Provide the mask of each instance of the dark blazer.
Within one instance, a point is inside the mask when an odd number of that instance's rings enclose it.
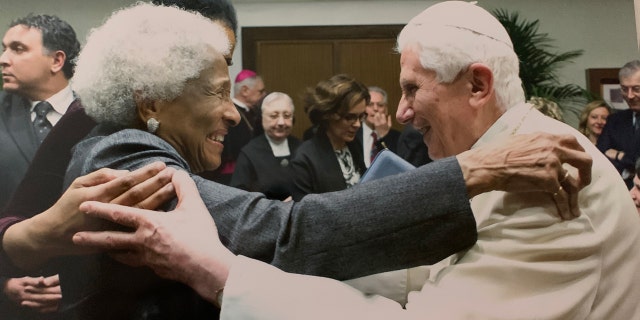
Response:
[[[201,173],[200,176],[226,185],[230,185],[232,175],[236,165],[236,162],[241,150],[254,136],[254,132],[256,128],[255,117],[252,111],[247,112],[244,108],[234,104],[240,116],[240,122],[235,126],[230,128],[227,135],[225,136],[224,147],[221,158],[221,164],[218,169]]]
[[[0,94],[0,204],[0,208],[4,207],[22,179],[39,145],[32,124],[30,116],[30,102],[26,99],[14,94],[3,91]]]
[[[29,218],[44,211],[53,205],[59,198],[63,192],[62,186],[67,167],[72,155],[72,147],[78,142],[95,126],[95,122],[85,114],[80,102],[77,100],[72,103],[67,111],[43,141],[32,160],[31,164],[8,204],[0,214],[0,237],[9,226],[24,219]],[[12,267],[5,258],[0,258],[0,274],[14,274],[18,276],[25,275]]]
[[[292,157],[301,143],[297,138],[290,136],[287,139],[290,155],[285,157],[275,157],[266,136],[263,134],[251,140],[241,151],[238,157],[230,186],[249,191],[260,192],[270,199],[284,200],[291,195],[289,188],[292,178],[288,165]]]
[[[633,124],[633,119],[634,115],[632,110],[628,109],[614,113],[607,118],[607,122],[597,142],[597,148],[603,153],[610,149],[620,150],[625,153],[621,160],[610,160],[620,173],[626,168],[630,173],[635,173],[635,163],[640,155],[640,132],[636,133]],[[632,187],[633,174],[632,176],[624,181],[628,187]]]
[[[397,153],[398,140],[400,136],[400,132],[392,128],[391,128],[387,135],[377,141],[376,144],[378,150],[382,150],[386,145],[386,148],[395,153]],[[364,123],[362,123],[361,127],[358,131],[356,137],[361,146],[363,145],[363,130],[362,126],[367,125]],[[363,153],[365,149],[361,148],[361,153]],[[370,156],[369,154],[365,156]]]
[[[93,122],[85,115],[79,101],[75,100],[69,107],[67,111],[47,136],[39,148],[31,122],[29,101],[16,95],[0,91],[0,146],[2,150],[0,157],[0,175],[2,179],[0,185],[0,198],[4,207],[0,215],[0,236],[3,236],[8,227],[24,218],[28,218],[47,209],[57,201],[61,194],[62,183],[66,167],[71,157],[71,147],[87,134],[89,129],[85,128],[86,121],[79,121],[71,120],[74,125],[70,126],[63,124],[81,113],[90,123],[89,127],[93,127]],[[3,255],[0,261],[0,275],[9,276],[13,274],[24,277],[25,273],[18,273],[8,262]],[[33,319],[58,319],[53,315],[42,316],[30,313],[26,310],[17,312],[27,312],[21,316]],[[34,271],[33,276],[56,274],[56,272],[46,269]],[[0,312],[6,313],[11,311],[4,310],[5,306],[0,306]],[[0,284],[8,279],[0,276]]]
[[[340,165],[328,137],[323,129],[319,129],[317,133],[313,138],[302,143],[295,156],[291,161],[290,166],[293,176],[293,182],[290,188],[292,194],[293,200],[298,201],[307,194],[316,193],[322,193],[342,190],[347,188]],[[361,145],[355,140],[347,144],[353,158],[355,169],[362,175],[366,169],[363,158],[363,153]]]
[[[418,167],[431,162],[432,161],[429,157],[428,153],[428,149],[425,143],[424,143],[422,134],[411,126],[406,124],[398,139],[397,155],[401,157],[416,167]]]
[[[14,94],[0,92],[0,156],[0,208],[4,208],[9,202],[13,194],[21,193],[12,204],[13,215],[22,215],[22,211],[18,212],[15,206],[35,207],[25,208],[26,212],[31,212],[32,208],[37,212],[41,212],[57,201],[60,195],[61,179],[66,169],[66,165],[71,157],[70,148],[83,137],[94,124],[81,110],[82,116],[90,122],[88,129],[85,121],[80,122],[73,120],[74,125],[63,129],[57,129],[59,124],[69,121],[64,118],[77,118],[76,112],[82,109],[80,102],[76,98],[71,104],[63,116],[42,143],[44,151],[40,151],[30,117],[30,105],[29,101]],[[58,175],[58,183],[53,186],[42,179],[49,179],[51,174]],[[21,182],[28,174],[38,177],[28,182]],[[35,156],[39,158],[37,167],[30,166],[32,162],[36,162]],[[44,168],[48,168],[46,172],[33,172]],[[69,113],[73,114],[65,117]]]
[[[267,200],[261,193],[250,193],[223,185],[192,175],[203,199],[218,227],[221,240],[232,252],[262,260],[289,272],[317,275],[343,280],[380,272],[434,263],[473,244],[476,238],[476,225],[470,209],[463,176],[456,159],[452,157],[406,173],[356,186],[337,193],[309,195],[297,203]],[[171,289],[172,282],[158,279],[150,270],[125,267],[113,262],[106,256],[91,258],[83,265],[78,257],[70,257],[60,272],[64,298],[81,297],[77,293],[92,293],[88,308],[97,319],[109,312],[117,312],[117,306],[124,310],[141,300],[148,301],[147,296],[174,292],[156,288]],[[133,170],[154,161],[162,161],[175,168],[188,170],[188,165],[168,143],[156,136],[143,131],[127,129],[105,137],[98,135],[77,145],[66,180],[70,181],[79,175],[104,167]],[[336,226],[346,226],[358,232],[355,238],[352,232],[335,232]],[[189,304],[184,304],[182,310],[191,310]],[[134,292],[137,299],[129,299]],[[120,268],[111,270],[114,265]]]
[[[2,214],[3,217],[7,215],[29,217],[33,214],[43,212],[55,203],[63,192],[62,185],[67,166],[71,158],[71,148],[90,132],[95,125],[94,121],[86,115],[79,101],[77,100],[72,103],[67,111],[47,136],[36,153],[22,181],[18,186],[13,196]]]

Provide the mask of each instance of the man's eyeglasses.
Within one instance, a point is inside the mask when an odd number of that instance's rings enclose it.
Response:
[[[631,90],[631,92],[637,95],[640,95],[640,86],[632,86],[630,87],[622,85],[621,84],[620,89],[624,95],[628,94],[629,90]]]
[[[340,117],[349,123],[354,123],[358,120],[362,122],[363,121],[365,121],[367,114],[368,113],[364,112],[360,114],[348,113]]]

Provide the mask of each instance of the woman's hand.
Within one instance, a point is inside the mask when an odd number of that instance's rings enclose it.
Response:
[[[73,241],[78,244],[109,251],[116,260],[134,266],[147,266],[153,269],[159,276],[182,282],[190,286],[203,297],[213,303],[217,302],[217,296],[225,284],[230,267],[235,257],[220,241],[215,223],[203,202],[195,185],[186,172],[180,171],[173,175],[173,181],[179,201],[177,207],[172,212],[160,212],[96,202],[85,202],[80,208],[90,216],[106,219],[133,229],[131,232],[115,231],[81,232],[74,236]]]
[[[12,261],[14,265],[23,269],[31,269],[53,257],[64,255],[90,253],[88,249],[73,245],[71,238],[76,231],[87,230],[99,230],[108,226],[104,221],[89,218],[79,210],[80,203],[90,200],[113,203],[144,208],[155,208],[174,196],[174,190],[170,182],[175,169],[167,168],[164,163],[156,162],[132,172],[108,169],[102,169],[76,179],[62,196],[51,208],[40,214],[11,226],[6,232],[2,240],[5,251]]]

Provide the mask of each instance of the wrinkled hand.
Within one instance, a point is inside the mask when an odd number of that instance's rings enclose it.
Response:
[[[528,192],[539,191],[549,193],[555,202],[560,216],[564,219],[571,219],[580,215],[578,204],[578,192],[591,182],[591,173],[592,159],[579,144],[576,138],[570,135],[553,135],[546,133],[534,133],[513,136],[504,141],[497,142],[459,154],[457,158],[460,163],[470,197],[492,190],[499,190],[513,192]],[[567,164],[577,169],[577,176],[573,176],[568,170],[564,168],[562,164]]]
[[[48,313],[56,311],[62,297],[58,274],[50,277],[39,277],[35,278],[31,277],[14,278],[7,281],[3,289],[4,294],[13,302],[17,305],[22,307],[29,308],[41,313]]]
[[[49,209],[43,213],[21,222],[10,227],[3,238],[3,243],[5,250],[16,266],[25,269],[31,269],[53,257],[61,255],[91,253],[87,248],[78,247],[73,244],[71,238],[79,230],[97,230],[107,227],[104,221],[89,218],[77,209],[82,202],[90,200],[136,206],[144,208],[155,208],[175,195],[173,187],[170,182],[175,169],[166,167],[165,163],[155,162],[132,172],[122,170],[102,169],[76,179],[56,203]]]
[[[197,188],[186,172],[180,171],[173,175],[173,182],[179,201],[176,209],[170,212],[159,212],[91,201],[82,204],[80,208],[90,216],[105,219],[135,229],[131,232],[116,231],[79,232],[72,238],[76,244],[109,251],[116,260],[132,266],[147,266],[153,269],[159,276],[182,282],[190,286],[206,299],[212,302],[216,301],[218,290],[224,286],[230,265],[235,257],[220,241],[215,223],[199,195]]]

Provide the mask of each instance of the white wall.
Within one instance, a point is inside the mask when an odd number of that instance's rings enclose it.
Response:
[[[633,0],[480,0],[479,4],[488,9],[503,8],[513,11],[519,11],[522,17],[528,19],[541,19],[541,31],[549,33],[560,51],[584,49],[586,54],[562,70],[561,75],[563,81],[585,86],[585,69],[600,67],[619,67],[627,61],[638,58],[635,27]],[[298,3],[237,3],[236,7],[241,26],[346,25],[371,24],[403,24],[420,11],[436,1],[378,1],[374,2],[362,1],[338,1],[332,2]],[[0,34],[14,17],[23,16],[30,12],[56,14],[73,25],[83,42],[90,27],[98,26],[113,9],[136,2],[132,0],[89,1],[83,0],[0,0]],[[233,77],[241,68],[241,47],[238,47],[234,56],[235,65],[229,70]]]
[[[135,3],[135,0],[106,0],[102,1],[98,0],[0,0],[0,34],[3,35],[11,21],[16,18],[25,16],[30,13],[43,14],[53,14],[68,22],[73,27],[77,34],[79,40],[83,43],[90,28],[98,26],[109,16],[111,12],[118,8]]]

